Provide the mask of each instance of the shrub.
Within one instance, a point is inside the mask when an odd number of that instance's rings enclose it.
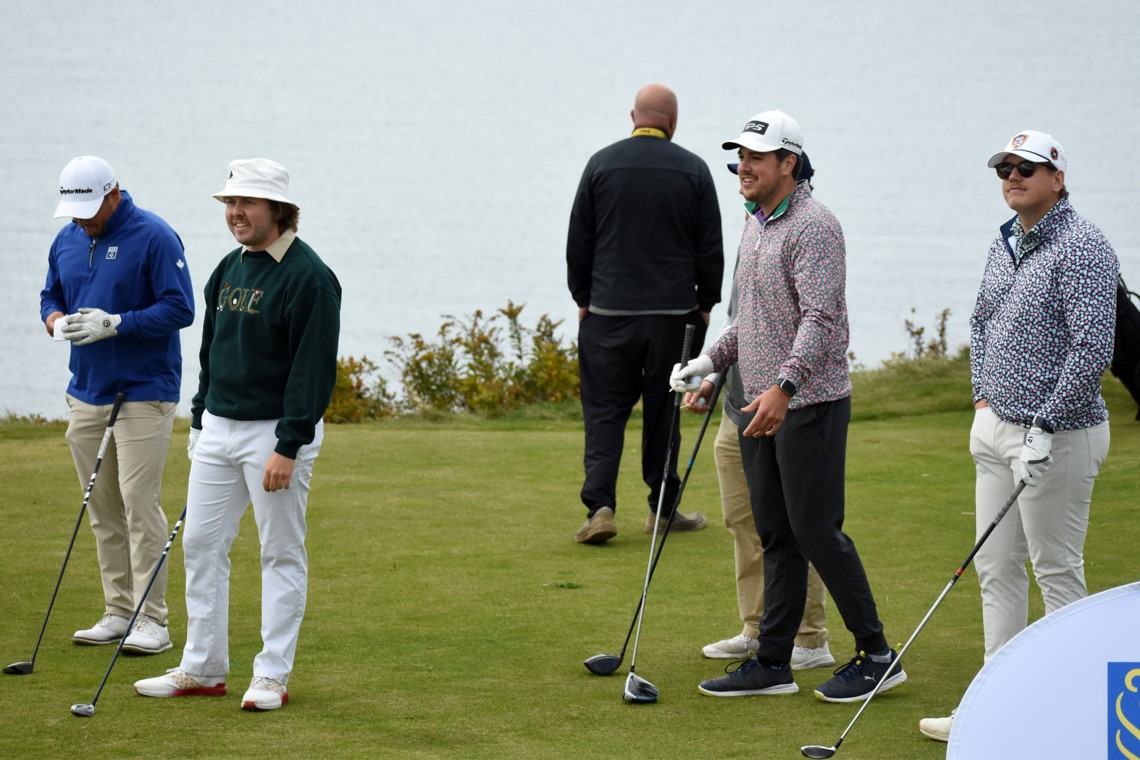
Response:
[[[358,360],[351,356],[337,360],[337,377],[331,401],[324,418],[329,423],[355,423],[367,419],[376,419],[392,416],[396,410],[395,396],[388,390],[386,381],[379,373],[376,365],[364,355]]]
[[[390,339],[392,348],[384,353],[398,371],[405,393],[403,404],[407,410],[442,412],[469,411],[493,415],[525,405],[578,398],[577,345],[564,346],[555,333],[560,324],[543,315],[533,329],[523,326],[519,318],[525,306],[509,302],[488,319],[480,309],[464,320],[445,314],[435,342],[427,341],[419,332]],[[500,322],[506,320],[506,336]]]

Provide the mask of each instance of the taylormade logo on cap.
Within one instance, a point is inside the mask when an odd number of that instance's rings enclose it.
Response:
[[[756,114],[746,124],[740,136],[734,140],[727,141],[721,145],[726,150],[742,148],[759,152],[769,152],[781,149],[786,149],[797,154],[803,154],[803,139],[798,123],[784,112],[776,110]]]
[[[86,219],[94,217],[99,211],[103,200],[118,184],[113,170],[107,162],[100,158],[92,156],[81,156],[70,161],[61,173],[59,191],[61,199],[53,216]]]

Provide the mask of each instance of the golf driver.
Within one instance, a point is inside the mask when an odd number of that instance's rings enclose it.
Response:
[[[678,490],[673,506],[673,510],[664,530],[649,572],[651,579],[661,555],[662,550],[672,525],[672,517],[680,505],[681,499],[706,430],[718,399],[723,383],[718,379],[714,386],[702,424],[685,473]],[[583,664],[594,675],[611,675],[620,668],[641,609],[642,599],[639,599],[624,642],[620,654],[597,654],[585,660]]]
[[[155,581],[177,535],[186,517],[187,508],[185,506],[174,527],[149,579],[148,583],[139,600],[127,626],[128,631],[132,630],[136,620]],[[127,636],[123,636],[119,642],[110,664],[91,702],[87,704],[73,704],[70,709],[72,714],[81,717],[92,717],[95,712],[95,705],[121,652]]]
[[[676,435],[682,392],[675,392],[674,402],[671,414],[663,475],[659,491],[658,507],[655,515],[653,532],[649,551],[646,576],[640,600],[634,644],[629,674],[624,685],[622,697],[625,702],[635,704],[654,703],[658,699],[659,691],[653,684],[635,675],[635,667],[641,629],[644,618],[645,602],[654,564],[655,551],[661,512],[664,506],[665,492],[670,470],[672,450],[672,437]],[[680,361],[683,366],[688,363],[695,330],[694,325],[686,325],[682,353]]]
[[[896,667],[900,666],[903,656],[954,585],[959,579],[983,544],[1018,498],[1026,486],[1026,482],[1022,481],[1017,484],[1013,492],[968,555],[900,651],[891,665],[833,746],[809,745],[801,747],[801,752],[804,757],[818,760],[833,757],[855,723]]]
[[[118,393],[115,399],[107,425],[97,455],[93,470],[87,485],[81,507],[71,537],[39,635],[30,661],[17,662],[3,668],[3,673],[13,675],[25,675],[33,672],[36,658],[59,588],[85,512],[107,447],[112,435],[117,416],[124,401],[124,393]]]

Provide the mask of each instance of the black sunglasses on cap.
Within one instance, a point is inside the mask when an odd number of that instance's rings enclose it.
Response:
[[[1042,164],[1025,160],[1015,165],[1009,162],[998,163],[994,168],[999,178],[1003,180],[1009,179],[1015,169],[1021,177],[1027,179],[1033,176]]]

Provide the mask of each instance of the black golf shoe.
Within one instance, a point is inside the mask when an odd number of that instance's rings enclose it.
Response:
[[[878,663],[861,651],[845,665],[836,670],[832,678],[815,689],[814,694],[819,700],[841,703],[860,701],[867,699],[899,657],[893,648],[890,652],[890,661],[886,663]],[[908,677],[899,664],[891,672],[879,691],[884,692],[904,682]]]
[[[701,693],[712,696],[727,697],[758,695],[791,694],[799,691],[798,687],[794,680],[790,666],[786,663],[779,665],[763,664],[753,657],[742,662],[736,669],[724,676],[700,682],[698,689]]]

